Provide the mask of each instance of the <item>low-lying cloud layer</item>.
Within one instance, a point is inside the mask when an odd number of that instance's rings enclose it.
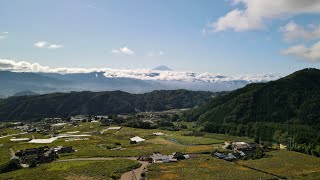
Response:
[[[17,62],[12,60],[0,59],[0,70],[12,71],[17,72],[31,72],[54,73],[59,73],[63,74],[70,73],[83,73],[98,72],[102,72],[106,78],[129,78],[143,80],[171,81],[178,81],[201,82],[226,82],[235,81],[258,82],[262,82],[274,80],[280,78],[280,76],[271,74],[247,75],[231,76],[224,76],[219,74],[209,73],[203,73],[199,74],[191,72],[166,71],[162,71],[145,69],[130,69],[126,70],[122,69],[100,68],[51,68],[47,66],[42,66],[37,63],[30,63],[25,61],[21,61]]]

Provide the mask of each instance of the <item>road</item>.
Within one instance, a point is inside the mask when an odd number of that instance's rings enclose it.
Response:
[[[142,171],[149,165],[149,163],[145,161],[139,161],[142,165],[138,168],[134,170],[127,172],[123,174],[122,175],[120,179],[121,180],[139,180],[141,176]]]

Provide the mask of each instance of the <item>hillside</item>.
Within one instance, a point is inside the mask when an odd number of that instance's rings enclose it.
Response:
[[[38,94],[28,90],[24,91],[21,91],[14,94],[13,96],[27,96],[40,95]]]
[[[205,106],[191,111],[187,116],[188,120],[197,120],[201,122],[205,122],[209,121],[221,124],[224,123],[239,123],[258,122],[263,121],[267,122],[303,124],[313,125],[320,124],[320,70],[316,69],[305,69],[278,80],[266,83],[252,84],[221,97],[216,98]]]
[[[154,91],[150,93],[142,94],[131,94],[119,91],[97,92],[91,92],[87,91],[83,92],[59,93],[40,95],[15,97],[11,97],[0,101],[0,120],[29,120],[47,117],[51,117],[75,115],[81,114],[94,115],[117,114],[123,114],[148,111],[159,111],[177,108],[190,108],[202,104],[212,98],[213,93],[209,92],[205,92],[181,90],[176,90],[172,91]]]

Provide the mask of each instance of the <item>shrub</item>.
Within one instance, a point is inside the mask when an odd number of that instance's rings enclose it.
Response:
[[[20,163],[19,165],[19,160],[17,159],[13,159],[11,160],[7,163],[1,166],[0,167],[0,173],[4,173],[16,170],[21,168]]]

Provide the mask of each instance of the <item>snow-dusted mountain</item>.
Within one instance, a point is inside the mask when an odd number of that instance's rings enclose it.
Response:
[[[164,65],[161,65],[151,70],[165,71],[174,71],[168,67]]]

